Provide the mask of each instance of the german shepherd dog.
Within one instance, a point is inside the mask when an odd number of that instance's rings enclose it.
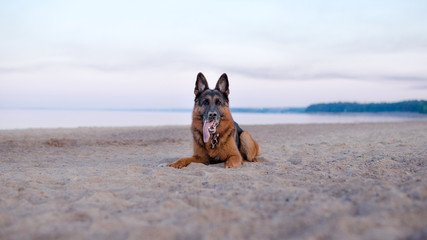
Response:
[[[182,158],[168,165],[177,168],[185,167],[193,162],[207,164],[211,164],[225,162],[225,168],[236,168],[242,165],[244,160],[255,162],[259,161],[256,157],[260,151],[258,143],[253,139],[249,133],[241,129],[237,123],[233,121],[229,107],[229,82],[226,73],[222,74],[213,90],[209,89],[207,80],[202,73],[198,73],[194,91],[195,97],[195,102],[192,117],[192,122],[191,129],[193,136],[193,156],[188,158]]]

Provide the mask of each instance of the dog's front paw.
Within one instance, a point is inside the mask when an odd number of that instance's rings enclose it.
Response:
[[[167,164],[167,166],[177,168],[179,169],[187,166],[189,163],[190,162],[186,161],[186,159],[181,159],[177,160],[177,161],[173,163]]]
[[[233,157],[235,158],[229,158],[225,163],[225,168],[236,168],[240,167],[243,163],[242,159],[238,157]]]

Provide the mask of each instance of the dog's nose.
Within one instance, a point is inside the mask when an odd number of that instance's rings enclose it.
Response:
[[[208,115],[209,118],[212,119],[217,117],[217,113],[215,112],[209,112]]]

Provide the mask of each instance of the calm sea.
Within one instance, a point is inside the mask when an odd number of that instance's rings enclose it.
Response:
[[[191,121],[191,112],[143,111],[125,111],[63,110],[5,110],[0,109],[0,129],[52,128],[96,127],[148,126],[190,125]],[[380,113],[376,114],[364,113],[321,114],[290,113],[280,114],[252,113],[233,113],[234,120],[240,124],[298,124],[321,123],[350,123],[373,122],[396,122],[422,120],[427,121],[427,114],[400,113]]]

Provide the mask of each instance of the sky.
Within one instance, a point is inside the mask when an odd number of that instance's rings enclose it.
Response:
[[[12,1],[0,0],[0,108],[192,108],[194,98],[193,91],[197,73],[203,71],[212,89],[222,73],[227,73],[230,81],[230,107],[304,107],[314,103],[343,101],[360,102],[388,102],[427,98],[427,0],[415,0],[355,0],[257,1],[249,0],[185,1],[140,1],[122,0],[118,1],[56,0],[46,1],[16,0]]]

